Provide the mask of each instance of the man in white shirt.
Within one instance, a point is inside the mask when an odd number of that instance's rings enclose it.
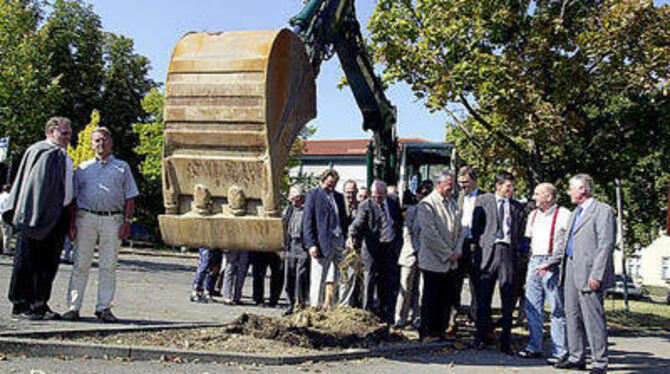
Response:
[[[551,325],[550,333],[551,337],[551,357],[547,360],[551,364],[564,360],[567,352],[566,341],[566,322],[563,304],[563,293],[559,283],[559,266],[562,256],[560,249],[566,236],[570,214],[569,210],[556,204],[557,189],[550,183],[542,183],[535,188],[533,197],[538,208],[531,212],[527,220],[525,236],[530,238],[530,256],[527,273],[525,294],[526,298],[525,308],[528,321],[530,339],[525,349],[519,352],[519,356],[525,358],[538,358],[543,356],[543,327],[545,298],[549,305]]]

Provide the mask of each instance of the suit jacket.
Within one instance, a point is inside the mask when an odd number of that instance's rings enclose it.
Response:
[[[574,287],[584,291],[591,291],[588,282],[590,278],[601,281],[600,290],[604,290],[614,285],[614,276],[613,255],[616,239],[616,220],[614,211],[610,206],[594,199],[591,204],[583,213],[577,225],[574,229],[573,256],[572,267],[573,271]],[[575,209],[570,217],[567,237],[563,244],[562,252],[565,253],[573,223],[576,217],[577,209]],[[567,255],[563,255],[561,281],[563,284],[565,277]]]
[[[393,256],[397,258],[399,254],[399,248],[402,241],[402,217],[397,199],[388,198],[384,201],[388,208],[391,221],[391,228],[394,237],[391,249],[394,253],[382,253],[380,250],[381,224],[381,210],[372,198],[368,198],[359,204],[355,218],[349,227],[349,235],[353,238],[355,243],[361,245],[361,258],[364,265],[368,268],[376,260],[384,256]]]
[[[46,140],[35,143],[29,147],[23,157],[6,205],[7,209],[3,214],[3,220],[7,223],[24,232],[32,239],[41,240],[49,235],[60,219],[63,211],[63,202],[65,193],[66,151],[62,148]]]
[[[497,225],[497,207],[495,193],[487,193],[477,198],[473,215],[473,225],[472,230],[473,236],[476,246],[474,257],[476,269],[485,270],[490,266],[493,256],[496,239]],[[510,228],[510,247],[515,257],[520,240],[523,238],[525,226],[524,210],[522,204],[513,199],[509,199],[511,223]]]
[[[309,249],[314,246],[318,248],[320,255],[330,259],[336,254],[337,248],[332,244],[337,243],[340,247],[344,247],[344,235],[347,229],[345,205],[343,195],[336,191],[332,192],[337,208],[336,212],[325,191],[319,186],[308,193],[306,197],[303,218],[303,236],[304,246]]]
[[[403,243],[397,264],[406,267],[413,267],[417,262],[417,257],[420,246],[419,236],[421,227],[416,219],[417,213],[417,205],[407,207],[403,229]]]
[[[418,204],[417,213],[418,225],[422,228],[419,234],[420,250],[418,256],[419,268],[428,271],[443,273],[456,268],[456,263],[452,264],[449,260],[453,253],[461,254],[464,236],[457,210],[456,203],[453,199],[449,199],[449,208],[446,207],[442,196],[435,190]]]

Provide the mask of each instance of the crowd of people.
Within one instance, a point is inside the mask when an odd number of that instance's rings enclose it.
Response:
[[[246,272],[251,265],[253,277],[252,301],[257,305],[277,306],[283,289],[288,301],[285,316],[308,306],[331,309],[341,305],[368,310],[394,328],[417,328],[422,342],[432,342],[453,338],[459,329],[457,315],[465,314],[475,326],[474,348],[480,350],[497,344],[503,353],[524,358],[544,358],[557,368],[586,369],[586,342],[591,350],[592,373],[604,373],[608,367],[607,330],[603,305],[604,291],[615,283],[612,258],[616,234],[615,215],[611,207],[593,198],[593,179],[585,173],[570,178],[568,195],[577,208],[573,212],[557,204],[557,189],[549,182],[535,186],[532,202],[525,206],[514,199],[515,177],[505,171],[495,176],[495,191],[487,193],[478,188],[476,171],[466,165],[457,172],[443,171],[433,180],[417,181],[414,198],[418,203],[402,212],[396,188],[376,179],[367,190],[348,179],[343,186],[344,195],[336,190],[340,175],[332,168],[323,172],[318,187],[306,192],[299,184],[289,188],[289,204],[283,212],[285,239],[283,252],[256,252],[224,251],[202,248],[190,298],[194,302],[211,302],[219,295],[227,305],[240,305]],[[16,230],[17,241],[9,293],[13,317],[34,320],[53,319],[78,320],[95,245],[99,252],[99,277],[95,317],[104,322],[117,322],[111,308],[115,290],[116,262],[121,241],[129,237],[135,198],[139,193],[128,164],[112,155],[112,133],[102,126],[90,133],[95,156],[75,168],[66,151],[71,135],[70,121],[56,116],[48,121],[45,128],[46,139],[31,146],[24,154],[12,189],[2,188],[3,232]],[[61,316],[47,306],[66,234],[76,247],[67,297],[68,310]],[[528,320],[529,342],[516,352],[511,332],[517,300]],[[545,354],[543,336],[545,301],[550,308],[550,351]],[[496,282],[499,288],[502,317],[495,324],[490,314]],[[461,296],[465,277],[469,282],[470,306],[462,309]],[[265,298],[265,281],[268,268],[271,273],[269,299]]]
[[[434,342],[454,338],[459,330],[458,314],[463,314],[475,325],[474,348],[478,350],[497,345],[503,353],[531,359],[546,357],[548,364],[567,369],[585,369],[585,340],[592,354],[592,373],[604,373],[607,368],[607,331],[603,306],[604,291],[613,284],[612,254],[616,235],[613,209],[593,198],[593,179],[584,173],[570,178],[568,195],[577,208],[572,212],[556,203],[558,192],[552,183],[542,183],[536,186],[531,200],[524,205],[514,199],[515,177],[505,171],[495,176],[495,191],[487,193],[478,188],[476,171],[465,165],[455,174],[445,170],[434,180],[417,182],[415,200],[402,214],[396,189],[377,179],[368,190],[349,179],[343,185],[343,195],[335,190],[340,178],[335,170],[327,170],[321,176],[319,186],[306,193],[301,186],[292,186],[289,193],[290,205],[284,210],[285,252],[261,255],[275,257],[269,305],[276,305],[279,285],[283,279],[288,303],[285,315],[306,307],[332,308],[341,305],[369,310],[393,328],[416,328],[423,342]],[[513,313],[518,303],[520,316],[526,316],[530,339],[526,345],[517,351],[512,337]],[[235,256],[230,266],[238,270],[224,273],[224,285],[243,281],[249,255],[231,251],[227,256]],[[493,322],[491,307],[496,283],[499,289],[502,318]],[[549,351],[545,353],[543,335],[545,301],[549,308],[550,330]],[[256,284],[262,284],[266,265],[261,265],[261,272],[254,271],[254,302],[262,303]],[[462,308],[461,297],[465,278],[469,279],[470,306]],[[238,304],[241,296],[238,291],[234,296],[224,293],[224,302]],[[284,258],[284,279],[273,274],[281,266],[280,257]],[[236,258],[245,258],[241,267]],[[496,325],[500,327],[500,335],[495,334]],[[199,292],[194,285],[195,300]],[[456,184],[461,192],[455,195]]]

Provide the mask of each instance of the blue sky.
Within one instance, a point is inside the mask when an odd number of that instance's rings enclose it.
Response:
[[[102,20],[104,29],[134,39],[136,52],[148,57],[152,63],[151,78],[164,83],[170,56],[175,45],[182,35],[190,31],[224,31],[278,29],[288,27],[288,20],[302,9],[302,0],[162,0],[88,0]],[[339,90],[336,86],[342,76],[338,61],[335,57],[323,63],[317,82],[317,118],[312,121],[318,128],[314,139],[356,138],[367,138],[371,135],[362,130],[362,117],[349,88]],[[444,113],[431,114],[424,108],[423,104],[413,97],[407,85],[399,84],[387,89],[387,96],[398,109],[398,129],[401,137],[421,137],[435,141],[444,140],[446,117]],[[375,0],[356,0],[358,18],[364,28],[373,11]]]
[[[104,29],[134,39],[136,52],[148,57],[152,64],[151,77],[157,81],[164,82],[169,59],[175,44],[183,34],[190,31],[209,32],[247,30],[277,29],[288,27],[288,20],[302,9],[303,0],[91,0],[87,1],[93,5],[95,12],[101,16]],[[314,139],[357,138],[366,138],[371,135],[362,130],[362,117],[349,89],[338,90],[336,86],[342,76],[337,57],[322,64],[317,83],[317,118],[311,122],[319,128]],[[387,96],[398,109],[398,129],[401,137],[420,137],[439,142],[444,139],[447,116],[443,113],[430,114],[419,100],[414,98],[407,84],[399,83],[387,89]],[[374,8],[375,0],[356,0],[357,14],[365,35],[367,23]],[[655,0],[655,5],[668,4],[670,0]]]

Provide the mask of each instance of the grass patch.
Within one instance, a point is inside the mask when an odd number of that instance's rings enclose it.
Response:
[[[630,310],[626,312],[624,301],[619,299],[608,299],[605,300],[605,307],[608,324],[613,325],[618,328],[631,329],[637,330],[637,329],[660,328],[670,331],[670,305],[658,304],[649,302],[633,300],[629,301]]]

